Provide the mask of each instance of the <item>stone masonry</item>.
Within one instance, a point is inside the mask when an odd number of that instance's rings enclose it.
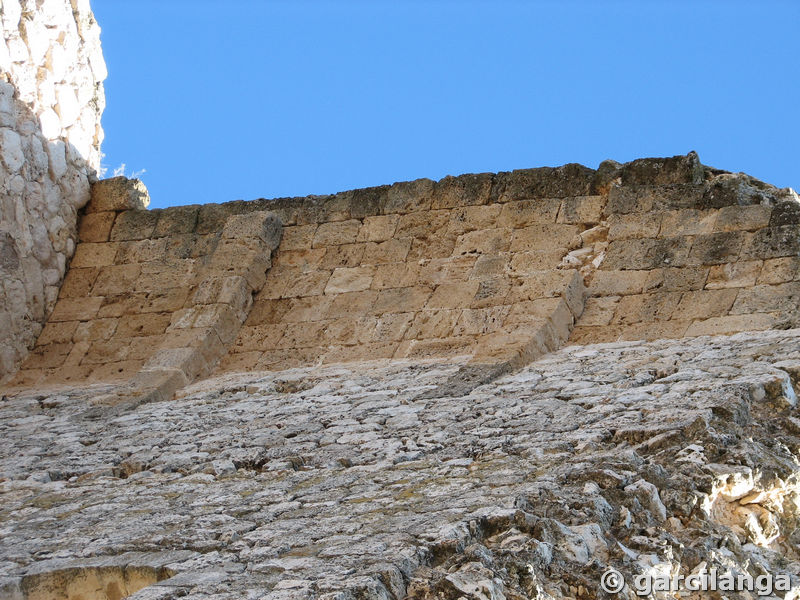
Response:
[[[496,377],[566,343],[668,338],[794,327],[797,323],[800,203],[792,190],[779,190],[748,177],[704,168],[695,154],[667,159],[645,159],[622,165],[608,161],[597,172],[579,165],[416,181],[322,197],[253,201],[146,211],[140,184],[120,178],[97,183],[80,225],[79,243],[57,303],[35,347],[10,386],[23,387],[84,382],[131,382],[141,370],[181,371],[166,393],[209,373],[266,370],[384,358],[415,359],[469,358],[460,378]]]
[[[55,303],[67,264],[75,249],[77,212],[88,201],[90,184],[100,166],[100,145],[103,135],[99,120],[105,104],[102,81],[106,78],[106,67],[100,50],[99,29],[86,0],[1,0],[0,13],[3,35],[0,39],[0,377],[15,371],[38,336]]]

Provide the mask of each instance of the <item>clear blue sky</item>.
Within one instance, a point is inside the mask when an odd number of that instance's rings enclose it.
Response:
[[[93,0],[107,63],[104,164],[110,171],[124,163],[127,175],[145,169],[141,177],[151,191],[152,207],[245,199],[327,193],[403,180],[578,162],[594,168],[607,157],[620,161],[698,151],[704,164],[748,173],[776,185],[800,188],[800,2],[794,1],[501,1],[325,1]]]

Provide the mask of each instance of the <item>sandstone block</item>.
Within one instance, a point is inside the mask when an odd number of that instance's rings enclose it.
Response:
[[[513,230],[512,239],[510,248],[511,252],[546,251],[552,251],[557,248],[568,248],[581,231],[578,226],[563,224],[553,224],[551,225],[533,225],[525,228]]]
[[[554,224],[558,215],[562,200],[551,198],[524,200],[511,201],[504,204],[497,220],[497,226],[504,228],[520,228],[538,224]]]
[[[155,238],[179,234],[194,233],[197,224],[200,208],[197,204],[188,206],[178,206],[158,211],[158,220],[153,234]]]
[[[468,206],[456,208],[450,212],[450,218],[448,230],[454,234],[459,235],[472,231],[483,229],[490,229],[498,226],[498,217],[501,212],[502,206],[497,204],[492,205],[474,206]]]
[[[489,308],[471,309],[466,309],[462,311],[453,331],[453,335],[457,337],[464,336],[473,336],[491,333],[500,329],[506,316],[511,308],[507,306],[497,306]]]
[[[37,346],[44,346],[50,344],[62,344],[71,342],[73,335],[79,324],[76,320],[72,322],[50,322],[46,323],[36,341]]]
[[[119,264],[126,263],[140,263],[158,261],[163,262],[166,254],[167,239],[162,238],[160,239],[149,239],[134,241],[129,241],[119,242],[115,263]]]
[[[740,262],[723,264],[711,267],[705,286],[706,289],[718,289],[727,288],[750,287],[754,286],[762,268],[762,261],[742,261]]]
[[[466,306],[473,309],[484,308],[504,304],[511,287],[511,282],[509,278],[505,277],[494,277],[477,280],[479,284],[471,303]]]
[[[249,351],[247,352],[232,352],[222,357],[220,361],[216,372],[236,373],[237,372],[248,372],[254,369],[265,352],[259,351]],[[270,368],[271,364],[264,368]]]
[[[242,276],[228,276],[226,277],[211,277],[201,282],[192,298],[193,304],[212,304],[217,303],[228,304],[236,309],[240,309],[246,306],[250,300],[250,295],[251,291],[247,282]]]
[[[349,220],[347,221],[322,223],[315,232],[312,245],[314,247],[332,246],[346,244],[352,244],[356,241],[361,224],[359,220]]]
[[[193,323],[193,327],[198,328],[213,328],[224,345],[230,344],[235,338],[242,324],[242,320],[238,312],[226,304],[212,304],[198,307],[194,309],[197,315]]]
[[[444,233],[448,229],[451,213],[449,210],[433,210],[429,211],[401,215],[398,220],[394,237],[401,238],[410,237],[415,238],[426,239],[432,236],[438,236]]]
[[[275,299],[257,299],[254,303],[246,320],[244,325],[251,326],[266,324],[278,324],[282,323],[285,316],[290,310],[294,301],[286,299],[279,300]],[[176,325],[176,320],[173,318],[173,325]]]
[[[325,332],[328,322],[324,321],[318,321],[316,322],[288,323],[283,335],[276,346],[279,348],[297,348],[318,347],[322,347],[325,337]]]
[[[774,284],[800,280],[800,258],[794,257],[784,257],[764,261],[757,283],[762,284]]]
[[[681,291],[698,290],[703,288],[707,280],[710,267],[691,266],[693,267],[660,268],[649,271],[643,290],[644,292],[661,291]]]
[[[501,255],[482,255],[477,258],[468,277],[470,279],[478,279],[478,280],[495,277],[499,277],[505,275],[509,259],[509,253],[504,253]]]
[[[503,229],[488,229],[469,232],[458,237],[453,251],[454,255],[477,254],[486,254],[495,255],[508,250],[511,243],[511,228],[505,228]]]
[[[293,283],[293,274],[307,272],[305,269],[301,269],[284,266],[274,266],[267,272],[264,284],[256,297],[259,300],[283,298],[288,286]]]
[[[80,217],[78,228],[78,237],[81,242],[105,242],[109,241],[110,235],[117,212],[105,211],[104,212],[90,213]]]
[[[272,213],[264,211],[259,211],[247,214],[233,215],[227,219],[221,235],[223,239],[241,240],[248,239],[258,240],[264,244],[262,248],[273,250],[278,247],[282,232],[282,226],[277,216]]]
[[[600,222],[603,210],[606,200],[604,196],[593,195],[595,196],[583,196],[572,198],[565,198],[561,204],[557,220],[558,223],[579,224],[595,224]]]
[[[336,295],[328,306],[324,318],[334,319],[345,317],[354,317],[369,313],[378,296],[378,292],[371,290],[357,292],[350,292]]]
[[[418,312],[414,315],[414,319],[405,335],[405,339],[421,339],[444,338],[451,337],[462,311],[461,309],[444,309],[430,310],[426,309]]]
[[[394,235],[399,218],[397,214],[385,215],[369,216],[365,217],[357,236],[357,241],[362,242],[381,242],[391,239]]]
[[[328,283],[332,276],[332,271],[324,270],[304,272],[295,269],[284,271],[281,276],[287,278],[287,284],[284,288],[281,297],[287,298],[303,296],[314,296],[322,294],[326,289]]]
[[[70,263],[70,268],[86,268],[106,266],[114,264],[114,260],[118,249],[118,245],[113,243],[82,243],[77,245],[74,255]]]
[[[615,296],[637,294],[642,293],[651,271],[642,270],[638,271],[634,270],[626,271],[610,271],[597,270],[592,276],[589,286],[589,291],[592,296]]]
[[[47,369],[59,367],[65,362],[69,353],[72,348],[72,344],[68,343],[54,343],[35,347],[30,353],[24,362],[23,369]]]
[[[774,285],[760,285],[739,290],[736,300],[731,309],[731,314],[736,315],[751,313],[781,312],[790,313],[796,312],[800,301],[800,282],[791,282]]]
[[[688,259],[688,264],[712,265],[735,261],[739,255],[743,240],[743,233],[734,231],[695,236]]]
[[[653,238],[657,237],[660,229],[661,219],[660,215],[649,213],[640,213],[620,214],[614,213],[609,216],[607,221],[609,229],[608,236],[609,241],[622,239],[639,238]]]
[[[628,239],[612,241],[609,245],[606,256],[601,266],[602,270],[640,270],[667,267],[683,266],[686,262],[690,251],[692,237],[679,237],[678,238],[656,239]]]
[[[453,253],[457,236],[451,232],[445,232],[440,235],[434,235],[424,238],[414,238],[407,260],[412,261],[450,257]]]
[[[560,305],[564,304],[563,298],[557,297],[553,297],[521,302],[510,305],[510,310],[504,321],[504,328],[513,330],[514,326],[533,322],[542,323],[548,319],[558,310]]]
[[[685,292],[681,299],[676,312],[676,317],[684,319],[704,319],[724,315],[728,313],[737,297],[738,289],[717,289],[715,290],[702,290]]]
[[[446,208],[451,208],[468,205],[482,205],[488,203],[492,185],[493,175],[488,173],[468,174],[456,177],[447,176],[435,183],[431,205],[433,209]]]
[[[129,210],[119,214],[116,219],[113,226],[110,237],[111,241],[140,240],[152,238],[158,219],[158,213],[154,211],[134,210]]]
[[[571,271],[553,271],[531,272],[527,277],[512,279],[512,285],[507,302],[510,304],[543,298],[558,297],[566,292],[577,272]]]
[[[667,320],[672,316],[680,301],[682,294],[677,292],[641,294],[627,296],[623,296],[618,304],[612,323],[617,324],[629,324],[643,322],[647,323],[659,320]]]
[[[167,349],[160,349],[148,360],[144,363],[143,368],[146,370],[178,370],[184,373],[188,381],[191,381],[202,375],[207,374],[210,370],[208,365],[200,352],[194,348],[171,348]]]
[[[120,320],[115,333],[115,338],[122,339],[126,339],[134,337],[160,335],[166,332],[171,320],[172,315],[168,313],[152,313],[144,315],[130,315]]]
[[[99,382],[111,382],[127,380],[137,374],[143,365],[143,361],[133,360],[121,361],[101,364],[92,369],[88,379]]]
[[[59,298],[78,298],[88,296],[91,289],[99,273],[99,269],[95,268],[81,268],[75,267],[68,270],[59,292]]]
[[[91,342],[101,340],[107,340],[111,338],[115,332],[119,321],[117,318],[99,318],[89,321],[79,323],[74,333],[72,341],[76,343]]]
[[[800,203],[796,200],[797,196],[794,199],[782,201],[776,204],[772,212],[769,222],[769,227],[794,226],[800,225]]]
[[[280,247],[280,251],[297,250],[305,250],[311,248],[318,225],[316,224],[305,225],[286,227],[283,230]]]
[[[322,364],[333,364],[354,361],[364,361],[385,359],[389,359],[396,353],[399,343],[387,341],[388,342],[374,342],[352,346],[342,346],[331,348],[322,356]]]
[[[371,287],[376,290],[399,287],[410,287],[415,285],[418,281],[420,266],[415,263],[394,263],[396,264],[377,265]]]
[[[444,283],[437,286],[425,306],[429,309],[444,308],[458,308],[470,305],[478,290],[479,286],[479,282],[475,281],[466,281],[455,283]]]
[[[523,277],[528,274],[533,272],[547,270],[556,268],[564,256],[566,248],[560,249],[510,253],[509,275],[513,277]]]
[[[305,271],[312,270],[318,268],[327,268],[332,269],[338,266],[358,266],[356,265],[340,265],[342,264],[331,265],[331,260],[326,258],[330,251],[338,255],[338,251],[344,249],[344,253],[349,254],[353,254],[347,250],[349,249],[361,247],[363,252],[363,245],[359,244],[357,245],[347,245],[335,247],[295,250],[284,250],[282,246],[273,256],[273,270],[278,267],[297,267]],[[323,260],[325,260],[325,266],[322,267]],[[348,256],[348,261],[353,260]]]
[[[376,265],[401,262],[404,262],[411,248],[412,238],[396,238],[382,242],[371,242],[367,243],[363,254],[362,263],[365,265]]]
[[[383,214],[403,214],[412,212],[425,211],[429,210],[431,206],[434,187],[434,181],[425,178],[407,182],[399,182],[392,185],[388,190],[386,194],[386,200],[383,209]]]
[[[369,289],[372,283],[375,271],[375,267],[359,267],[355,268],[339,268],[334,270],[324,289],[324,293],[328,295],[349,292],[354,292]]]
[[[107,296],[124,293],[132,290],[139,276],[141,268],[138,264],[128,264],[126,265],[114,265],[101,268],[93,286],[91,292],[93,296]]]
[[[85,209],[86,214],[108,211],[144,210],[149,206],[150,200],[149,194],[144,184],[139,179],[129,179],[125,177],[115,177],[94,182],[91,186],[91,193],[90,200]]]
[[[765,228],[753,233],[746,234],[742,248],[740,258],[744,260],[757,259],[765,259],[800,255],[800,237],[796,226],[786,226]]]
[[[778,319],[775,315],[767,313],[759,313],[755,314],[732,315],[713,317],[708,319],[695,321],[690,325],[685,333],[686,336],[723,335],[746,331],[758,331],[770,329],[776,325]]]
[[[463,336],[438,339],[430,339],[408,341],[400,344],[395,354],[395,358],[410,358],[425,359],[445,357],[464,356],[471,355],[476,343],[476,339],[471,336]]]
[[[722,207],[719,212],[715,225],[715,231],[752,231],[767,227],[770,223],[770,218],[772,214],[772,207],[759,205],[743,206],[736,205]]]
[[[74,321],[88,321],[96,317],[103,301],[102,297],[91,297],[89,298],[65,298],[61,299],[57,302],[49,319],[51,322]]]
[[[653,322],[632,323],[623,328],[620,332],[619,339],[624,341],[633,340],[641,340],[674,339],[684,337],[691,321],[687,319],[675,319],[671,320],[661,320]]]
[[[686,155],[682,155],[666,158],[648,158],[638,159],[623,165],[620,175],[624,184],[628,185],[653,184],[659,185],[678,184],[699,184],[703,182],[704,176],[704,169],[696,152],[691,152]]]
[[[400,313],[388,313],[378,317],[370,334],[369,339],[374,342],[387,341],[398,342],[404,338],[415,317],[415,313],[411,312],[404,312]]]
[[[380,291],[371,310],[372,314],[377,314],[407,312],[413,312],[421,309],[427,302],[433,292],[431,288],[423,286],[416,286],[412,287],[396,288],[385,289]]]
[[[590,192],[595,171],[574,162],[560,167],[546,167],[516,170],[511,172],[502,172],[495,175],[490,198],[499,202],[537,198],[559,198],[586,195]]]
[[[288,301],[291,303],[282,318],[286,323],[296,322],[315,321],[323,320],[333,302],[333,297],[329,296],[316,296],[314,297],[308,297],[294,298]],[[283,309],[279,305],[278,309]]]
[[[175,287],[177,288],[158,289],[144,293],[137,304],[139,313],[172,312],[184,307],[190,291],[189,287]]]
[[[330,246],[323,248],[316,248],[311,251],[323,251],[324,254],[316,268],[331,270],[342,267],[356,267],[361,265],[368,243],[356,243],[354,244],[346,244],[338,246]],[[294,251],[298,253],[303,251]]]
[[[577,325],[586,327],[599,326],[605,326],[610,324],[615,313],[620,300],[620,296],[605,296],[607,297],[597,298],[591,297],[586,300],[583,313]]]
[[[615,214],[641,213],[654,211],[673,210],[685,208],[696,208],[702,205],[703,187],[699,185],[675,184],[655,185],[649,184],[616,186],[610,189],[607,203],[604,211],[606,215]]]
[[[434,286],[443,283],[462,281],[469,279],[469,275],[478,257],[470,255],[445,258],[437,258],[425,261],[419,261],[418,272],[418,280],[421,285],[429,285]]]
[[[713,210],[683,209],[664,212],[661,217],[661,224],[659,232],[659,237],[665,238],[689,235],[711,234],[713,230],[718,217],[717,211]]]

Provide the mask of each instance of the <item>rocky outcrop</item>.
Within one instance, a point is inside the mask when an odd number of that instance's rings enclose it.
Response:
[[[55,303],[67,264],[75,249],[77,212],[89,200],[89,186],[100,166],[100,145],[103,134],[99,120],[104,107],[103,82],[106,72],[99,41],[99,29],[86,0],[3,0],[0,11],[3,35],[0,39],[0,378],[14,371],[35,341]]]
[[[800,589],[798,544],[800,427],[795,397],[800,369],[800,330],[567,347],[465,394],[429,394],[464,366],[464,361],[376,361],[220,376],[194,384],[175,399],[147,403],[125,413],[97,411],[94,399],[104,387],[25,393],[0,403],[0,523],[0,597],[20,598],[39,581],[83,570],[108,586],[136,567],[173,575],[139,591],[135,599],[268,598],[561,599],[630,598],[638,575],[686,575],[704,570],[788,579],[791,588],[772,597],[795,598]],[[611,566],[621,573],[629,589],[618,596],[601,591],[601,576]],[[756,598],[756,594],[708,592],[689,598]]]

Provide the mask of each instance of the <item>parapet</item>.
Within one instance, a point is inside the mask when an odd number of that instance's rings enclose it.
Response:
[[[374,360],[438,360],[456,358],[492,374],[516,368],[563,345],[626,340],[646,340],[796,327],[800,290],[800,203],[792,190],[780,190],[749,177],[704,167],[694,152],[686,156],[638,160],[622,165],[608,160],[595,170],[578,165],[420,180],[320,196],[144,210],[144,193],[123,179],[98,182],[78,228],[80,240],[55,307],[29,358],[9,385],[15,387],[117,382],[129,397],[157,391],[159,398],[198,378],[213,374]]]

